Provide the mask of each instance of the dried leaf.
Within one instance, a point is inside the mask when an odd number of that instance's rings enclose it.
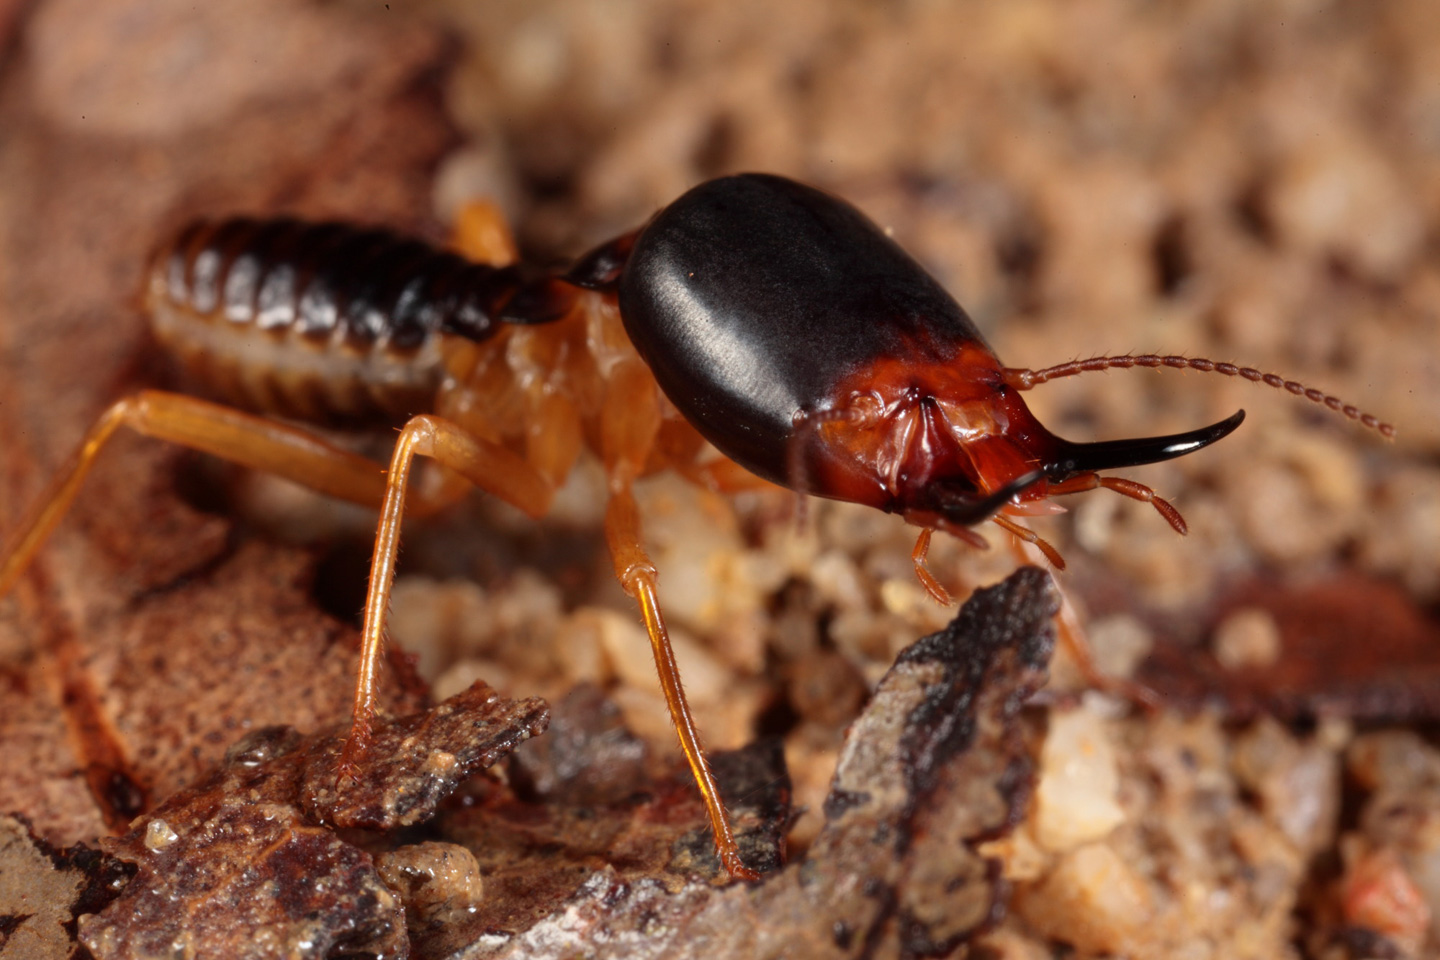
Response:
[[[118,861],[89,848],[76,847],[60,852],[34,835],[26,821],[13,816],[0,817],[0,960],[63,960],[72,956],[75,948],[74,933],[76,916],[100,908],[112,900],[131,871]]]

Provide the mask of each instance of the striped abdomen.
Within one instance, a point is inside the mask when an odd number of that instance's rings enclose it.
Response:
[[[541,322],[555,318],[560,307],[539,294],[553,293],[556,284],[524,285],[517,268],[484,266],[391,232],[336,223],[238,219],[192,224],[158,252],[152,264],[144,302],[156,337],[203,387],[255,410],[320,421],[349,421],[404,416],[430,408],[442,375],[440,346],[445,334],[481,341],[494,334],[500,322]]]

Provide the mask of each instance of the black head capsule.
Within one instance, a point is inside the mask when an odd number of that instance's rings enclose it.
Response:
[[[1013,372],[1004,368],[960,305],[918,263],[853,206],[818,190],[773,175],[747,174],[706,182],[662,210],[638,235],[601,248],[581,262],[571,280],[594,288],[617,285],[625,328],[670,401],[724,454],[773,482],[810,494],[861,503],[902,514],[919,525],[953,529],[977,523],[998,511],[1035,512],[1032,503],[1081,484],[1097,470],[1160,461],[1197,450],[1234,430],[1244,412],[1208,427],[1175,436],[1085,444],[1066,441],[1045,430],[1025,405]]]

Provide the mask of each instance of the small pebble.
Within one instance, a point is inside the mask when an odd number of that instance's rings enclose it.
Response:
[[[1232,612],[1218,626],[1212,639],[1212,650],[1218,662],[1228,671],[1268,668],[1278,662],[1283,648],[1279,626],[1269,612],[1259,608],[1247,607]]]

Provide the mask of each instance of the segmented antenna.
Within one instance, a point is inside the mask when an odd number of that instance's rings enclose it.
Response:
[[[1391,439],[1395,437],[1395,427],[1334,396],[1272,373],[1203,358],[1192,358],[1174,355],[1128,355],[1105,356],[1073,361],[1039,370],[1007,368],[1003,371],[1006,383],[1017,390],[1026,390],[1054,379],[1114,368],[1127,369],[1135,367],[1188,369],[1204,372],[1212,372],[1232,377],[1238,376],[1252,382],[1262,383],[1319,404]]]

